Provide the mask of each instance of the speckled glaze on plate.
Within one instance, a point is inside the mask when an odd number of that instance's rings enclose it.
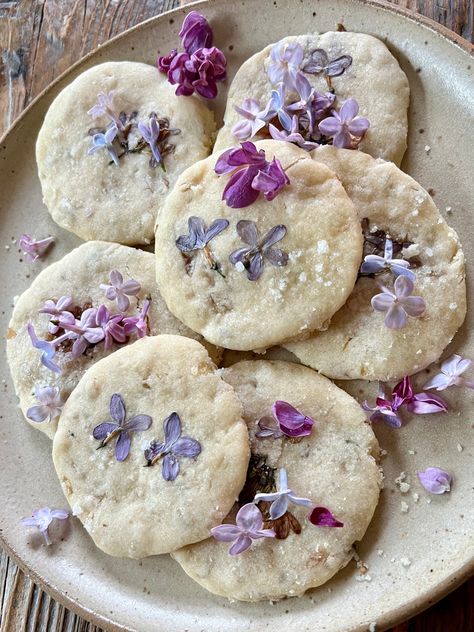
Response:
[[[66,506],[50,460],[51,443],[21,420],[5,360],[3,337],[0,348],[2,404],[0,416],[0,461],[2,469],[0,533],[4,546],[17,562],[57,600],[109,630],[220,632],[224,630],[261,632],[273,629],[342,632],[367,630],[373,622],[379,631],[425,608],[467,578],[474,568],[474,505],[472,499],[474,391],[457,391],[446,394],[453,411],[447,416],[419,417],[397,433],[387,428],[376,428],[381,445],[389,452],[383,461],[387,485],[371,526],[358,551],[369,567],[370,581],[357,581],[358,572],[352,563],[326,585],[297,600],[286,600],[274,605],[231,603],[209,594],[193,583],[167,555],[137,562],[112,558],[99,552],[75,519],[64,540],[46,550],[37,538],[19,526],[19,519],[38,506]],[[451,207],[447,220],[459,232],[468,261],[469,296],[472,292],[474,249],[473,180],[474,146],[467,136],[474,120],[473,48],[445,28],[392,7],[359,0],[245,0],[239,1],[215,0],[195,5],[211,19],[217,44],[228,54],[230,77],[244,59],[269,43],[289,34],[331,30],[341,21],[348,30],[368,32],[385,40],[409,77],[411,93],[409,149],[402,167],[429,189],[442,212]],[[79,63],[32,104],[0,143],[0,235],[1,331],[6,332],[13,296],[23,291],[43,266],[58,259],[80,241],[54,225],[42,204],[34,156],[34,142],[46,110],[57,91],[81,71],[101,61],[116,60],[155,61],[157,48],[163,53],[173,47],[185,10],[178,10],[153,19],[122,34]],[[14,241],[24,231],[39,236],[54,234],[58,241],[43,264],[24,264]],[[451,495],[429,498],[417,482],[415,471],[434,464],[454,472],[455,482]],[[471,306],[467,321],[448,351],[474,358],[473,327],[474,311]],[[394,480],[404,470],[412,487],[407,494],[400,494]],[[364,383],[347,385],[359,398],[364,392]],[[226,92],[222,90],[215,109],[221,116]],[[402,500],[408,504],[408,513],[400,511]],[[420,494],[417,503],[411,493]]]

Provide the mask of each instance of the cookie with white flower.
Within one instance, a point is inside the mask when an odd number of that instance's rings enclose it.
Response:
[[[157,279],[168,309],[188,326],[214,344],[236,350],[262,349],[326,326],[328,320],[344,303],[354,284],[361,258],[362,234],[355,211],[340,182],[329,169],[312,161],[308,153],[289,143],[269,140],[254,144],[250,142],[195,164],[181,175],[162,212],[156,236]]]
[[[300,361],[334,379],[360,379],[394,381],[415,373],[437,360],[464,321],[466,309],[465,260],[457,234],[446,223],[429,194],[415,180],[391,163],[375,159],[364,153],[330,147],[321,147],[312,153],[314,159],[335,171],[355,205],[364,229],[364,259],[358,280],[348,301],[333,317],[327,331],[315,333],[306,340],[285,345]]]
[[[235,506],[222,525],[214,525],[209,539],[174,552],[173,556],[191,578],[213,593],[242,601],[276,600],[290,596],[299,596],[309,589],[323,584],[350,561],[353,555],[352,544],[362,538],[371,520],[378,501],[383,476],[376,462],[379,450],[376,438],[357,402],[327,379],[304,366],[278,361],[244,361],[224,370],[223,377],[234,389],[243,404],[243,416],[249,430],[252,452],[246,482]]]
[[[255,54],[242,65],[235,75],[229,90],[223,126],[217,137],[214,151],[220,151],[239,140],[272,136],[277,139],[286,139],[308,149],[324,143],[354,149],[358,147],[369,154],[400,164],[407,146],[407,112],[409,101],[409,88],[408,81],[398,62],[381,40],[367,34],[346,32],[329,32],[286,37]]]
[[[99,361],[86,372],[64,406],[53,444],[53,461],[64,492],[74,514],[79,518],[98,547],[112,556],[138,558],[165,553],[206,538],[211,527],[223,520],[232,506],[244,483],[249,459],[248,429],[242,419],[242,407],[232,387],[224,381],[203,346],[196,341],[182,336],[161,335],[140,340]]]
[[[53,218],[59,225],[86,240],[100,239],[127,244],[143,244],[151,242],[157,215],[180,173],[187,167],[209,154],[215,130],[214,116],[202,101],[194,97],[183,99],[175,95],[173,88],[156,68],[146,64],[133,62],[107,62],[88,69],[61,91],[48,110],[37,140],[36,155],[44,202]]]
[[[169,312],[156,284],[153,254],[112,243],[96,241],[83,244],[55,263],[44,269],[16,302],[10,322],[7,337],[7,356],[16,393],[20,401],[20,407],[25,417],[35,428],[53,437],[63,404],[87,368],[106,355],[142,336],[161,333],[182,335],[200,339],[200,337],[184,325]],[[219,355],[216,349],[209,345],[214,358],[218,361]]]

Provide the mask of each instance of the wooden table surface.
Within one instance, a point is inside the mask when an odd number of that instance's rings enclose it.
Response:
[[[7,128],[31,100],[57,76],[83,55],[115,35],[143,20],[179,5],[179,0],[28,0],[12,1],[0,0],[0,134]],[[83,620],[54,601],[28,578],[4,552],[0,550],[0,632],[100,632],[99,628]],[[474,577],[430,609],[393,629],[392,632],[474,632]],[[473,43],[473,0],[394,0],[395,3],[421,13],[450,28]]]

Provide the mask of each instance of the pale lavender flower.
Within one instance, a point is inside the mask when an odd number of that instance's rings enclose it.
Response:
[[[127,296],[135,296],[141,291],[141,285],[133,279],[124,282],[122,274],[117,269],[113,269],[109,274],[109,284],[100,284],[100,289],[103,290],[106,296],[110,300],[116,300],[118,309],[121,311],[127,311],[130,305],[130,302]]]
[[[226,524],[222,524],[211,529],[211,535],[217,540],[221,542],[234,542],[229,551],[229,555],[237,555],[248,549],[251,545],[253,540],[269,537],[275,538],[276,533],[271,529],[263,529],[263,517],[261,512],[257,506],[251,502],[242,506],[239,510],[236,516],[236,525]]]
[[[285,514],[288,510],[289,503],[307,507],[313,507],[313,502],[309,499],[296,496],[294,492],[288,487],[288,480],[286,468],[281,468],[279,471],[279,481],[277,485],[277,492],[263,493],[260,492],[255,495],[254,502],[264,501],[272,503],[269,510],[270,517],[272,520],[276,520]]]
[[[247,98],[243,101],[241,106],[234,106],[235,111],[242,116],[242,119],[232,126],[232,134],[240,140],[245,140],[253,137],[263,128],[264,128],[267,122],[272,116],[264,110],[261,110],[260,105],[256,99]]]
[[[99,118],[102,116],[108,116],[118,130],[124,130],[123,124],[119,117],[113,109],[114,90],[107,93],[100,92],[97,96],[97,102],[87,113],[93,118]]]
[[[407,320],[407,316],[418,317],[422,315],[425,311],[426,307],[424,299],[420,296],[412,296],[414,285],[412,280],[405,276],[398,276],[395,281],[393,293],[386,286],[379,285],[383,292],[372,297],[371,302],[373,309],[377,311],[386,312],[385,320],[384,320],[386,327],[393,329],[399,329],[405,327]]]
[[[147,142],[151,149],[154,160],[158,165],[161,162],[162,158],[158,145],[160,132],[160,126],[155,113],[151,113],[148,124],[143,122],[138,122],[138,129],[145,141]]]
[[[345,71],[352,63],[352,57],[348,55],[343,55],[330,61],[325,49],[315,49],[310,56],[310,61],[302,68],[303,72],[316,75],[322,73],[328,77],[333,77],[342,75]]]
[[[21,234],[19,241],[19,247],[23,250],[28,262],[34,262],[42,256],[54,241],[54,237],[51,236],[41,240],[37,240],[33,237],[27,234]]]
[[[117,135],[118,131],[117,127],[115,124],[107,129],[105,133],[97,133],[92,136],[92,145],[88,151],[89,155],[100,149],[106,149],[116,166],[120,166],[119,158],[116,151],[115,147],[113,146],[113,142]]]
[[[54,520],[63,520],[67,519],[69,515],[68,511],[60,509],[50,509],[48,506],[34,511],[33,512],[31,517],[23,518],[20,523],[24,526],[30,526],[38,528],[44,538],[46,545],[51,545],[52,543],[49,535],[48,528]]]
[[[80,319],[74,319],[74,323],[62,320],[59,322],[60,326],[68,332],[71,332],[70,336],[74,341],[71,352],[72,357],[76,358],[83,354],[87,347],[91,344],[96,344],[105,338],[105,333],[101,326],[97,326],[97,310],[94,308],[88,308],[81,314]]]
[[[323,527],[333,527],[339,528],[344,526],[343,523],[336,519],[332,513],[326,508],[321,506],[317,506],[313,508],[313,509],[308,518],[311,523],[316,526]]]
[[[449,473],[437,467],[429,467],[424,471],[418,471],[417,475],[422,485],[428,492],[439,495],[450,491],[453,478]]]
[[[97,326],[102,328],[104,337],[104,350],[110,350],[114,342],[123,343],[127,340],[127,335],[123,323],[124,314],[120,313],[116,314],[111,314],[105,305],[101,305],[97,310],[95,321],[96,321]]]
[[[392,240],[387,238],[385,242],[384,255],[383,257],[371,254],[366,255],[360,269],[360,274],[376,274],[385,270],[390,270],[396,277],[401,275],[408,277],[413,283],[416,279],[415,273],[409,269],[410,263],[402,259],[393,259],[393,247]]]
[[[288,254],[279,248],[273,248],[274,244],[281,240],[285,237],[287,230],[284,225],[279,225],[272,227],[260,240],[255,222],[248,220],[240,220],[236,226],[237,233],[244,242],[250,246],[241,248],[234,251],[229,255],[229,261],[234,265],[241,264],[247,272],[247,278],[252,281],[256,281],[261,275],[263,271],[265,258],[271,265],[279,267],[286,266],[288,261]]]
[[[201,446],[199,442],[193,438],[181,436],[182,430],[182,424],[179,416],[175,411],[164,420],[163,426],[165,438],[163,442],[151,442],[149,448],[145,450],[144,456],[147,461],[148,466],[154,465],[159,459],[163,457],[162,468],[162,476],[165,481],[174,481],[178,475],[180,470],[180,465],[178,457],[195,458],[201,453]]]
[[[29,336],[34,347],[42,351],[41,362],[45,367],[54,372],[60,374],[61,370],[59,366],[53,362],[56,352],[55,346],[64,340],[70,337],[69,333],[57,338],[54,342],[50,342],[38,339],[33,325],[29,322],[27,329]]]
[[[437,374],[426,383],[424,387],[426,389],[434,389],[441,391],[446,389],[451,386],[463,386],[474,390],[474,382],[461,377],[461,375],[471,366],[472,361],[468,359],[464,359],[460,356],[455,354],[443,362],[441,366],[441,373]]]
[[[285,129],[289,129],[291,126],[292,119],[287,110],[285,103],[286,89],[284,84],[280,83],[277,88],[272,90],[270,98],[265,108],[263,115],[266,120],[269,120],[274,117],[277,116],[281,124]]]
[[[126,421],[126,411],[125,404],[121,395],[116,393],[111,396],[109,408],[113,421],[107,421],[100,424],[93,429],[93,437],[101,442],[98,449],[102,448],[113,439],[117,439],[115,447],[115,456],[118,461],[122,462],[128,457],[131,444],[131,434],[134,432],[148,430],[152,423],[152,419],[149,415],[139,414]]]
[[[142,308],[139,315],[135,316],[125,317],[122,322],[124,327],[125,333],[128,336],[134,333],[136,333],[140,339],[141,338],[146,336],[148,331],[148,316],[147,316],[152,298],[148,297],[144,300]]]
[[[299,96],[299,101],[289,104],[286,109],[290,112],[296,111],[298,112],[302,111],[306,114],[308,121],[308,128],[310,133],[313,133],[314,123],[314,114],[313,103],[316,94],[314,89],[304,75],[297,73],[295,80],[295,89]],[[287,129],[287,126],[283,126]]]
[[[270,123],[269,126],[269,131],[272,138],[278,140],[295,143],[300,147],[308,151],[312,151],[320,145],[316,142],[306,140],[299,131],[299,120],[297,115],[293,115],[291,126],[289,130],[284,129],[280,130]]]
[[[352,98],[345,101],[338,112],[332,109],[332,116],[321,121],[318,126],[321,133],[328,137],[332,137],[334,146],[340,148],[355,149],[360,142],[370,126],[370,124],[367,118],[357,116],[359,111],[359,106],[356,100]]]
[[[292,43],[278,42],[272,48],[270,52],[270,59],[266,69],[267,74],[272,84],[276,85],[281,82],[285,84],[290,89],[294,87],[296,77],[302,63],[304,55],[304,51],[301,45],[297,43]]]
[[[68,311],[68,308],[72,306],[73,300],[71,296],[62,296],[56,301],[49,299],[45,301],[43,307],[38,312],[48,314],[52,316],[59,316],[63,314],[63,312]]]
[[[32,421],[38,423],[45,421],[48,418],[49,423],[55,420],[60,416],[64,401],[61,395],[58,387],[47,386],[43,387],[35,387],[35,396],[39,403],[27,409],[26,416]]]

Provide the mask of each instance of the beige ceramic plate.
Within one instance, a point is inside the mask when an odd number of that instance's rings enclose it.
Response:
[[[474,561],[472,482],[474,392],[448,394],[454,413],[440,418],[419,418],[400,431],[377,430],[382,446],[389,451],[384,460],[386,487],[372,524],[359,550],[369,568],[370,581],[358,581],[355,566],[351,565],[327,585],[298,600],[288,600],[275,604],[233,604],[211,595],[192,582],[168,556],[149,558],[140,563],[108,557],[97,550],[77,521],[61,543],[47,549],[18,525],[20,518],[39,506],[66,506],[51,463],[49,440],[21,421],[5,361],[3,338],[1,344],[3,401],[0,420],[1,508],[0,527],[4,545],[17,561],[58,600],[101,625],[114,629],[179,631],[312,630],[337,632],[363,630],[376,621],[378,631],[426,607],[469,575]],[[474,114],[473,60],[461,45],[442,36],[448,33],[387,8],[352,0],[247,0],[231,2],[218,0],[201,6],[213,24],[217,43],[228,53],[230,77],[243,60],[267,44],[286,35],[334,29],[336,22],[343,22],[347,29],[374,34],[387,42],[409,77],[411,96],[409,151],[403,166],[427,188],[432,188],[439,208],[453,207],[447,219],[459,233],[466,251],[472,291],[474,248],[473,182],[474,148],[471,137]],[[42,237],[51,232],[58,240],[46,263],[56,260],[80,242],[53,224],[42,204],[34,157],[34,142],[47,107],[60,88],[88,66],[107,60],[155,61],[157,48],[163,53],[175,45],[184,10],[155,18],[115,39],[82,62],[37,100],[9,133],[1,146],[0,215],[1,234],[0,261],[1,330],[5,333],[14,295],[22,292],[45,264],[24,264],[15,241],[23,231]],[[455,473],[455,485],[451,495],[429,499],[415,480],[415,470],[436,464]],[[451,348],[474,358],[472,334],[474,311],[471,306],[469,319]],[[411,481],[410,493],[402,497],[393,481],[404,470]],[[221,113],[225,95],[222,91],[217,108]],[[408,513],[401,513],[402,499],[409,507]],[[411,492],[420,494],[416,503]]]

